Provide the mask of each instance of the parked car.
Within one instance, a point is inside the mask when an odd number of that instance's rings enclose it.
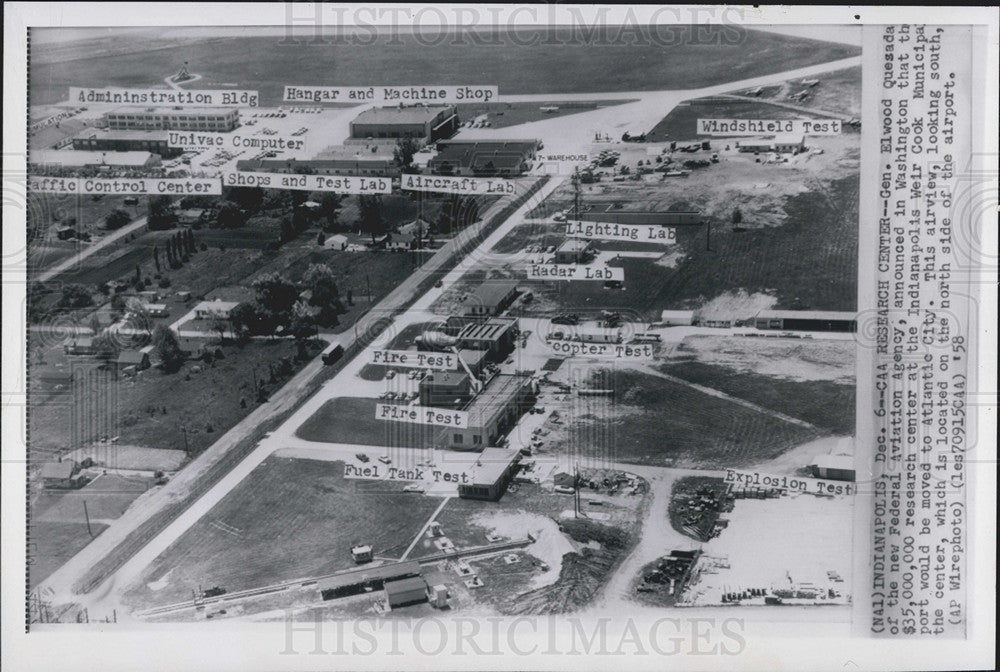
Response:
[[[418,484],[409,484],[403,488],[403,492],[421,493],[425,493],[425,488]]]
[[[366,454],[362,453],[357,453],[355,456],[359,461],[364,462],[368,462],[370,459]]]
[[[383,455],[379,456],[378,461],[384,464],[390,464],[391,462],[391,458],[387,455]]]
[[[562,494],[575,494],[576,490],[572,487],[559,485],[554,488],[555,492]]]

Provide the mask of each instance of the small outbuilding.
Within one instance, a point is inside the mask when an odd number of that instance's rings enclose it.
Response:
[[[135,350],[125,350],[120,352],[115,362],[119,370],[130,368],[136,371],[141,371],[150,367],[150,359],[148,353]]]
[[[846,481],[855,481],[856,475],[853,456],[849,455],[823,455],[816,458],[810,469],[815,477],[826,479]]]
[[[73,486],[73,475],[76,464],[71,460],[56,462],[48,462],[42,465],[40,476],[44,487],[49,488],[68,488]]]

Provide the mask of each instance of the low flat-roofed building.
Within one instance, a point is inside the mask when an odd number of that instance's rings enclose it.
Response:
[[[366,589],[377,590],[382,589],[385,582],[398,579],[420,576],[421,570],[419,563],[415,561],[404,561],[372,567],[366,566],[362,568],[340,573],[321,579],[317,583],[317,590],[325,600],[364,593]]]
[[[35,166],[86,167],[96,167],[105,166],[119,168],[152,168],[161,165],[161,159],[159,155],[146,151],[83,151],[61,150],[38,150],[30,152],[30,163]]]
[[[855,481],[856,475],[853,456],[849,455],[822,455],[815,458],[814,463],[810,465],[813,475],[818,478],[836,480],[851,481]]]
[[[234,130],[239,124],[239,112],[238,108],[220,107],[216,108],[206,107],[191,107],[176,106],[172,107],[122,107],[107,112],[104,117],[109,129],[117,130],[165,130],[172,129],[179,130],[224,132]]]
[[[512,304],[517,295],[517,286],[515,282],[507,280],[486,280],[475,289],[471,295],[466,298],[464,305],[464,316],[482,318],[499,315]]]
[[[352,138],[411,138],[427,143],[452,136],[458,128],[459,122],[456,107],[452,105],[412,105],[410,106],[376,107],[361,112],[350,124],[350,134]]]
[[[478,449],[497,445],[501,439],[516,423],[518,419],[533,404],[531,377],[526,375],[508,374],[498,374],[462,409],[468,416],[468,428],[446,428],[439,434],[438,443],[445,447],[460,450]]]
[[[518,333],[517,320],[513,318],[488,318],[485,322],[478,322],[466,325],[458,334],[458,344],[461,349],[484,350],[488,352],[491,359],[498,361],[504,358],[514,350]]]
[[[426,580],[421,576],[417,576],[384,582],[384,589],[390,609],[426,601],[428,597]]]
[[[594,249],[592,243],[588,240],[577,238],[568,238],[556,249],[554,261],[558,264],[570,264],[587,263],[594,257]]]
[[[631,212],[600,210],[595,210],[572,215],[570,219],[613,224],[670,226],[687,225],[696,225],[704,222],[704,217],[702,213],[695,211],[655,211]]]
[[[688,310],[663,310],[661,313],[661,323],[667,326],[689,326],[693,324],[694,320],[694,311]]]
[[[71,355],[92,355],[96,353],[96,348],[93,337],[80,337],[73,339],[64,345],[64,353]]]
[[[89,128],[76,135],[72,140],[72,146],[74,150],[85,151],[111,151],[115,152],[138,151],[146,151],[154,153],[164,158],[172,158],[180,155],[183,149],[169,146],[168,133],[165,131],[117,130]]]
[[[419,397],[421,406],[454,408],[465,405],[472,396],[472,384],[468,374],[463,371],[432,371],[419,381]]]
[[[475,349],[463,348],[459,350],[458,355],[466,367],[475,375],[481,374],[489,360],[489,351],[482,349]]]
[[[805,150],[804,137],[802,134],[782,134],[775,137],[773,143],[774,151],[781,153],[797,153]]]
[[[759,312],[753,319],[753,324],[758,329],[767,330],[843,332],[855,332],[857,328],[856,312],[836,311],[804,311],[782,310],[767,310]]]
[[[438,153],[427,161],[427,169],[434,174],[465,176],[491,176],[514,177],[529,171],[536,156],[541,143],[537,140],[450,140],[437,143]]]
[[[75,462],[71,460],[65,460],[58,462],[47,462],[42,465],[39,475],[42,481],[43,487],[58,488],[72,487],[73,481],[72,477],[75,470]]]
[[[150,359],[147,353],[137,350],[122,350],[114,362],[120,371],[132,367],[136,371],[144,370],[150,367]]]
[[[237,170],[247,172],[295,173],[302,170],[321,175],[354,175],[374,177],[382,176],[391,177],[399,175],[400,170],[391,156],[375,154],[354,154],[341,156],[316,157],[309,159],[254,159],[237,161]]]
[[[239,304],[240,302],[215,300],[213,301],[201,301],[194,309],[196,319],[206,319],[220,317],[227,319],[231,316],[232,312]]]
[[[484,449],[472,467],[469,482],[460,484],[458,490],[460,498],[496,501],[502,497],[517,471],[521,456],[518,450],[489,447]]]

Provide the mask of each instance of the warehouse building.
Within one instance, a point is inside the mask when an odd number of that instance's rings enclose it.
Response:
[[[102,167],[115,168],[144,169],[157,167],[161,165],[161,156],[147,151],[75,151],[53,150],[38,150],[30,152],[30,164],[37,167],[54,166],[69,168],[98,168]]]
[[[142,151],[155,153],[164,158],[172,158],[180,155],[183,151],[178,147],[170,147],[168,140],[168,133],[163,131],[112,130],[103,129],[88,129],[71,139],[73,150],[88,151],[113,152],[125,152]]]
[[[439,436],[439,444],[445,447],[460,450],[479,449],[497,445],[506,433],[510,431],[524,412],[534,403],[531,377],[526,375],[498,374],[462,410],[468,414],[468,428],[444,429]]]
[[[459,484],[458,491],[460,498],[492,501],[498,501],[506,491],[518,470],[520,459],[519,451],[508,449],[490,447],[483,450],[473,467],[469,483]]]
[[[350,123],[350,137],[357,139],[396,138],[411,138],[426,143],[449,137],[455,133],[459,126],[459,120],[456,109],[453,105],[415,106],[381,107],[372,108],[361,113]]]
[[[857,328],[856,313],[852,312],[830,311],[805,311],[771,310],[759,312],[753,319],[752,323],[757,329],[767,330],[808,331],[835,332],[856,332]]]
[[[384,582],[385,595],[390,608],[395,608],[427,601],[427,582],[420,576]]]
[[[554,260],[555,264],[583,264],[589,262],[594,257],[594,248],[591,242],[587,240],[576,238],[569,238],[562,243],[556,250]]]
[[[486,177],[496,176],[503,177],[514,177],[530,171],[541,144],[538,140],[480,141],[453,140],[437,143],[438,153],[427,162],[427,168],[432,174]]]
[[[488,352],[491,359],[495,361],[503,360],[510,353],[514,350],[516,341],[518,335],[517,320],[512,318],[490,318],[486,322],[467,324],[457,336],[460,349],[483,350]]]
[[[126,107],[115,109],[105,114],[105,120],[109,129],[116,130],[179,130],[225,132],[234,130],[239,124],[239,110],[234,108],[187,108],[179,107],[150,107],[146,108]]]
[[[465,301],[464,317],[486,318],[499,315],[511,305],[517,296],[517,286],[515,282],[503,280],[499,281],[487,280],[477,288]]]
[[[415,577],[419,577],[421,573],[420,565],[415,561],[405,561],[375,567],[367,566],[363,568],[341,573],[317,581],[317,589],[324,600],[329,600],[383,589],[386,582]]]
[[[56,462],[48,462],[43,464],[40,471],[40,476],[43,486],[47,488],[67,488],[74,487],[76,481],[73,477],[76,466],[75,462],[71,460]]]

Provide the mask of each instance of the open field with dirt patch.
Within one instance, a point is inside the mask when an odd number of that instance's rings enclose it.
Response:
[[[139,608],[188,599],[199,585],[205,588],[218,585],[232,591],[262,586],[286,580],[329,573],[355,566],[349,549],[358,542],[372,545],[377,556],[399,557],[441,501],[401,492],[404,484],[344,480],[343,463],[269,457],[146,569],[141,582],[127,596],[128,603]]]
[[[856,387],[853,382],[816,381],[796,381],[750,373],[742,373],[723,367],[694,362],[679,363],[663,365],[660,370],[690,382],[713,388],[731,395],[802,420],[835,434],[853,435],[855,427],[855,411]]]
[[[98,371],[84,383],[45,399],[32,399],[29,420],[33,451],[65,451],[99,439],[104,434],[118,437],[121,444],[184,451],[186,434],[187,452],[192,456],[198,454],[259,404],[254,389],[255,382],[273,392],[306,363],[296,358],[297,345],[289,340],[255,340],[242,347],[231,344],[220,346],[225,357],[209,363],[188,361],[177,373],[166,374],[156,369],[148,369],[133,377],[115,376],[114,371]],[[326,345],[315,340],[310,347],[313,355]],[[87,417],[88,424],[73,424],[75,417]]]
[[[490,103],[458,104],[457,111],[461,122],[472,121],[485,115],[492,128],[502,128],[540,120],[565,116],[629,102],[634,102],[626,99],[615,101],[604,100],[596,101],[561,101],[555,99],[544,102]],[[558,109],[542,110],[542,107]]]
[[[745,466],[778,456],[790,449],[820,436],[822,431],[791,423],[761,410],[757,410],[667,379],[623,368],[612,373],[615,398],[571,395],[560,409],[561,425],[546,424],[551,433],[546,440],[549,450],[557,453],[572,451],[581,459],[610,460],[642,464],[710,469]]]

